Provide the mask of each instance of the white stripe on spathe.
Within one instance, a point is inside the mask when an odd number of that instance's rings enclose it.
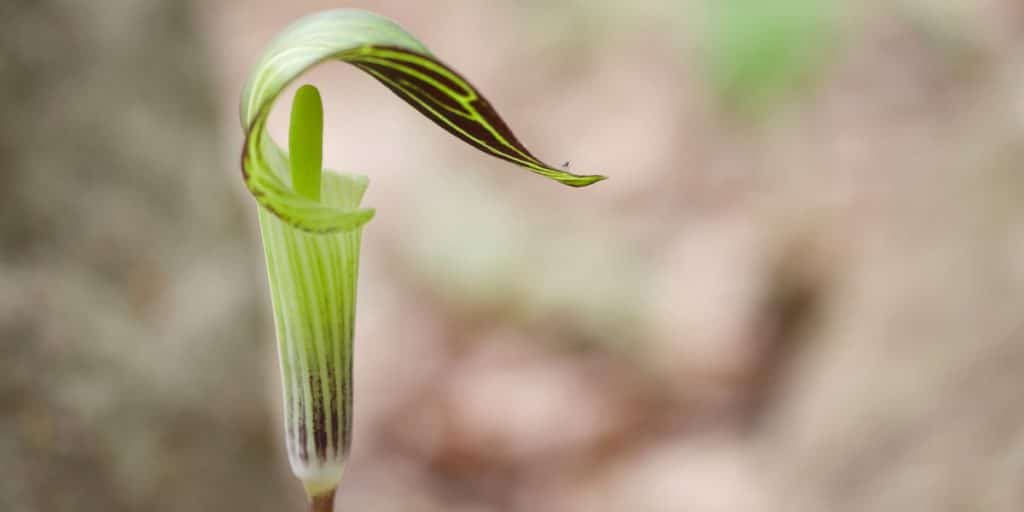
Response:
[[[303,231],[286,223],[260,206],[259,219],[265,252],[278,341],[281,370],[284,422],[289,460],[293,471],[313,495],[335,487],[340,480],[351,439],[351,370],[357,279],[362,228],[321,234]],[[357,209],[367,183],[366,178],[327,171],[323,176],[322,202],[334,208]]]

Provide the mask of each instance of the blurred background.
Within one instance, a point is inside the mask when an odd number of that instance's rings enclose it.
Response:
[[[336,502],[339,511],[549,512],[690,511],[1018,511],[1024,508],[1024,5],[1017,0],[846,2],[839,0],[425,1],[267,0],[3,0],[0,4],[0,511],[302,511],[304,496],[288,471],[280,425],[275,347],[254,205],[239,180],[238,96],[246,75],[273,34],[301,15],[338,6],[370,9],[395,19],[478,86],[538,157],[612,178],[583,191],[565,188],[472,150],[427,121],[373,80],[347,65],[325,65],[309,75],[326,99],[327,165],[372,177],[366,203],[379,211],[365,231],[356,341],[356,429],[352,458]],[[284,141],[286,105],[279,105],[272,129]]]

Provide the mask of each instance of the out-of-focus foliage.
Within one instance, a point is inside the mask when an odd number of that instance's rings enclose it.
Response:
[[[616,242],[610,225],[595,229],[586,217],[551,223],[543,212],[531,212],[528,205],[502,196],[500,189],[485,182],[438,169],[430,171],[448,177],[442,186],[428,184],[410,207],[432,214],[418,216],[407,233],[403,234],[398,256],[415,277],[434,289],[449,303],[471,315],[497,315],[521,325],[539,324],[556,325],[564,332],[596,344],[625,351],[641,349],[626,342],[644,329],[649,319],[649,304],[653,283],[646,268],[655,262],[652,255],[640,254],[634,247]],[[466,211],[479,212],[466,216]]]
[[[837,0],[707,0],[707,55],[708,75],[725,106],[744,115],[760,116],[779,104],[807,90],[819,76],[838,40]]]

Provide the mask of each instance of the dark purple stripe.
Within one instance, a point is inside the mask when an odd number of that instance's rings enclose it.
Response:
[[[415,75],[407,74],[393,67],[373,62],[361,62],[357,65],[365,69],[370,69],[390,79],[399,84],[408,84],[419,93],[419,96],[435,104],[444,105],[451,109],[465,113],[467,115],[471,115],[461,103],[455,98],[438,89],[432,84]]]
[[[468,81],[457,72],[434,58],[411,52],[403,48],[391,46],[379,46],[379,48],[414,57],[412,61],[393,59],[388,59],[387,57],[375,56],[375,57],[393,61],[412,68],[425,75],[429,76],[452,90],[460,92],[465,96],[476,92],[473,90],[467,90],[467,86],[472,88]],[[417,59],[425,59],[430,60],[461,80],[463,84],[458,83],[439,73],[428,67],[420,65]]]
[[[416,96],[407,90],[393,85],[389,82],[378,77],[374,76],[380,82],[418,111],[454,136],[489,155],[508,161],[517,165],[522,165],[522,163],[507,155],[507,149],[479,124],[457,116],[445,117],[473,136],[481,139],[484,143],[468,138],[444,122],[438,122],[434,113],[420,105],[415,98],[424,98],[420,96]],[[520,160],[532,160],[541,165],[530,153],[526,152],[529,157]]]
[[[327,434],[325,422],[325,416],[323,394],[320,385],[320,380],[317,373],[312,373],[309,378],[309,384],[311,388],[313,397],[313,424],[314,448],[318,460],[326,460],[327,442]]]
[[[432,57],[415,53],[401,48],[382,46],[383,49],[412,56],[421,59],[428,59],[460,79],[472,90],[468,91],[462,86],[428,68],[409,61],[389,59],[398,65],[411,67],[457,91],[463,91],[467,94],[471,93],[477,97],[471,105],[492,128],[512,146],[527,156],[520,158],[545,167],[550,167],[537,159],[519,140],[486,98],[462,76],[454,70]],[[357,66],[369,68],[392,80],[397,84],[401,84],[405,81],[415,87],[416,96],[431,103],[447,105],[461,111],[466,109],[451,97],[415,76],[404,73],[398,69],[367,62],[354,62]],[[502,152],[508,151],[504,144],[493,137],[490,132],[476,122],[453,115],[444,115],[445,118],[493,148]],[[433,120],[433,115],[411,101],[403,94],[398,94],[419,111]],[[465,141],[472,143],[443,124],[444,128]],[[380,81],[397,93],[396,87],[382,80]],[[378,59],[386,59],[385,57],[373,56]]]
[[[342,431],[342,443],[340,448],[340,452],[343,456],[348,454],[351,443],[353,427],[352,414],[354,405],[353,398],[353,364],[354,342],[343,354],[344,358],[345,374],[346,378],[344,383],[342,392],[344,393],[342,410],[344,415],[343,419],[344,427]],[[346,331],[346,339],[354,340],[354,314],[348,315],[345,327]]]
[[[298,441],[298,456],[301,461],[308,463],[309,459],[309,455],[307,445],[307,423],[305,401],[304,394],[300,386],[296,398],[298,406],[298,416],[296,424]]]

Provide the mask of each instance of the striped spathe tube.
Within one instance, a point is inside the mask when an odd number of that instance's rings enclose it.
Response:
[[[293,472],[302,482],[311,497],[334,492],[341,478],[352,437],[352,365],[356,296],[362,227],[328,233],[309,233],[291,226],[265,209],[260,207],[259,219],[264,248],[277,337],[283,389],[284,424],[289,461]],[[321,202],[347,210],[357,208],[367,185],[366,177],[339,174],[329,171],[324,173]]]

